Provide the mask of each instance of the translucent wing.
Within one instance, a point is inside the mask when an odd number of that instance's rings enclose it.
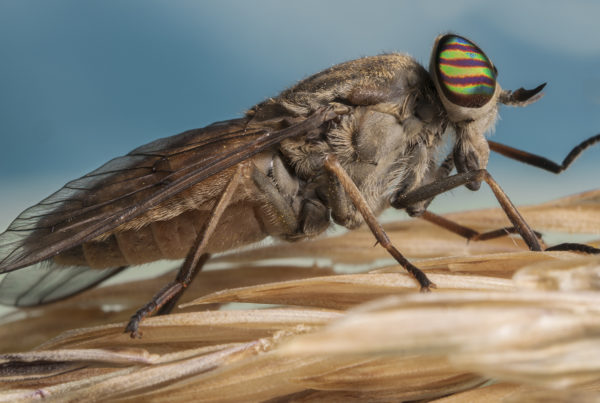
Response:
[[[33,306],[60,300],[95,286],[123,270],[127,266],[107,269],[93,269],[83,266],[59,266],[51,260],[46,260],[6,274],[0,281],[0,304],[19,306]]]
[[[138,148],[126,155],[112,160],[89,174],[68,183],[60,190],[20,214],[0,237],[0,273],[9,272],[0,283],[0,303],[27,305],[49,302],[75,293],[90,287],[119,272],[122,268],[95,270],[85,267],[61,267],[47,260],[59,253],[99,236],[131,220],[188,188],[276,144],[285,138],[305,134],[338,115],[332,108],[323,108],[305,119],[281,130],[274,130],[265,125],[250,124],[247,118],[221,122],[199,129],[192,130],[170,137],[160,139]],[[12,271],[29,266],[26,270]]]
[[[235,150],[238,146],[263,134],[264,130],[245,131],[246,119],[216,123],[203,129],[191,130],[171,137],[160,139],[140,147],[121,157],[116,158],[90,173],[66,184],[63,188],[22,213],[12,222],[6,232],[0,235],[0,272],[11,271],[41,261],[114,228],[126,220],[114,220],[129,208],[141,213],[140,203],[154,195],[162,194],[188,172],[201,172],[213,163],[225,144],[228,151]],[[89,234],[92,227],[96,230]]]

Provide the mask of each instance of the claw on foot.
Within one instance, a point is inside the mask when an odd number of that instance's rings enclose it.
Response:
[[[425,286],[421,286],[420,291],[422,293],[427,293],[431,292],[432,289],[436,289],[437,287],[437,285],[435,283],[431,282],[429,282],[429,284]]]
[[[138,318],[134,316],[129,322],[126,327],[124,331],[124,333],[130,333],[130,337],[133,339],[141,339],[142,337],[142,333],[139,329],[139,320]]]

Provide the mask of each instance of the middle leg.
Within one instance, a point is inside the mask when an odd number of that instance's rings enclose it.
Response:
[[[427,276],[418,268],[408,261],[392,243],[362,194],[351,178],[333,154],[326,155],[324,168],[337,179],[352,203],[360,213],[376,239],[398,262],[404,268],[415,278],[421,287],[421,291],[429,291],[430,288],[435,288],[435,284],[429,280]]]
[[[517,233],[516,227],[506,227],[482,233],[471,228],[464,226],[435,213],[434,213],[427,210],[418,217],[433,224],[437,225],[470,241],[484,241],[502,237]],[[543,243],[542,236],[539,232],[534,231],[540,242]]]

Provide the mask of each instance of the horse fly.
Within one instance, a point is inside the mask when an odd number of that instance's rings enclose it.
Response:
[[[470,239],[487,239],[510,232],[519,233],[531,250],[543,250],[543,244],[486,170],[490,150],[557,173],[567,168],[583,149],[600,140],[599,134],[576,146],[562,164],[485,139],[485,134],[493,127],[498,115],[498,104],[525,106],[540,99],[545,83],[531,90],[504,91],[497,82],[497,70],[483,51],[472,41],[450,33],[436,38],[428,71],[409,56],[395,53],[362,58],[333,66],[252,107],[242,118],[222,122],[151,142],[109,162],[89,174],[66,184],[62,189],[20,214],[0,237],[0,273],[7,273],[0,284],[0,303],[21,306],[31,306],[56,301],[96,285],[129,266],[162,259],[185,259],[175,279],[161,290],[132,317],[125,330],[133,337],[140,336],[138,326],[146,315],[168,313],[210,255],[256,242],[270,235],[290,242],[314,237],[325,231],[333,221],[351,230],[366,222],[377,240],[415,279],[423,291],[435,285],[394,247],[375,217],[389,206],[405,210],[412,216],[419,216]],[[433,196],[463,184],[476,191],[483,180],[490,186],[513,227],[482,234],[426,211]],[[552,248],[595,253],[599,250],[580,244],[562,244]]]

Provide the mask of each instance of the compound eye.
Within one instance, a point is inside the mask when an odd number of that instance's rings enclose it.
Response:
[[[478,108],[484,106],[493,96],[496,86],[496,71],[493,65],[484,52],[473,43],[462,37],[454,35],[448,35],[439,40],[436,59],[436,71],[439,84],[448,100],[461,107]]]

